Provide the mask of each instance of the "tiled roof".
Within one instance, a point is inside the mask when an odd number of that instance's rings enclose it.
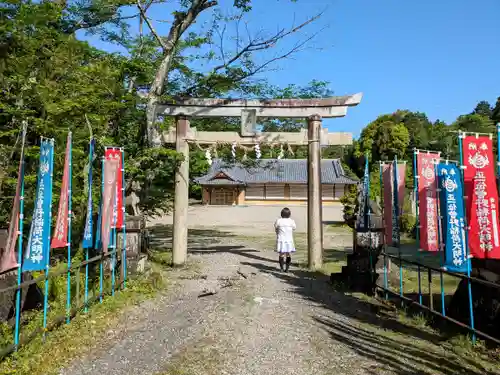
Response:
[[[196,181],[203,185],[212,184],[252,184],[275,183],[307,183],[307,159],[261,159],[258,166],[247,167],[240,164],[232,164],[216,158],[213,162],[209,171],[206,175],[199,178]],[[346,176],[343,167],[338,159],[321,159],[321,182],[327,184],[355,184],[359,181]],[[228,178],[223,180],[214,178],[220,173],[224,173]]]

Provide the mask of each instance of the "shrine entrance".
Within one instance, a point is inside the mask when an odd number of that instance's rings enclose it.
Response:
[[[231,205],[236,204],[236,200],[237,194],[236,190],[234,188],[226,187],[220,187],[212,188],[210,192],[209,191],[210,197],[210,205]]]
[[[315,99],[238,100],[230,99],[190,99],[183,101],[172,101],[157,105],[156,114],[163,116],[175,116],[176,126],[161,135],[162,139],[154,141],[164,143],[175,143],[177,152],[184,154],[184,158],[175,174],[175,195],[174,200],[172,264],[177,267],[185,264],[187,257],[188,233],[189,157],[189,143],[212,146],[219,144],[233,144],[233,150],[238,147],[254,146],[258,156],[257,148],[263,144],[276,144],[292,146],[308,146],[307,200],[308,214],[308,266],[310,270],[316,270],[322,267],[323,236],[322,223],[321,154],[321,146],[352,145],[352,133],[329,132],[322,127],[322,118],[332,118],[346,116],[348,107],[359,105],[362,98],[362,93],[352,95]],[[241,117],[241,132],[221,132],[199,131],[190,127],[189,117]],[[257,127],[257,118],[307,118],[307,129],[303,129],[299,132],[258,132]],[[209,198],[226,205],[235,201],[234,189],[228,189],[215,187],[215,194]]]

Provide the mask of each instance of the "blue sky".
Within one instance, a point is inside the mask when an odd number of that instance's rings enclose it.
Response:
[[[360,105],[349,110],[346,118],[325,121],[325,125],[332,131],[351,131],[356,137],[362,128],[379,115],[401,109],[426,112],[431,120],[440,119],[450,123],[459,115],[470,112],[478,101],[487,100],[493,105],[500,94],[500,76],[498,67],[500,62],[500,0],[298,0],[295,4],[285,0],[254,0],[254,10],[247,17],[249,28],[254,33],[261,29],[271,32],[279,26],[288,26],[324,10],[322,18],[303,33],[289,39],[281,48],[285,48],[314,32],[322,30],[310,47],[289,60],[281,61],[274,70],[263,74],[271,83],[282,86],[290,84],[304,85],[314,79],[328,81],[337,96],[363,91],[364,97]],[[171,19],[169,8],[162,6],[155,9],[154,19]],[[210,18],[208,14],[197,23],[196,28],[205,27]],[[165,34],[169,24],[157,22],[158,32]],[[90,42],[101,48],[115,49],[91,38]],[[229,9],[230,0],[221,0],[221,9]],[[270,54],[257,57],[264,59]]]

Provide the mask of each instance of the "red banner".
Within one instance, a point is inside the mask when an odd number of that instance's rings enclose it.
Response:
[[[398,197],[399,213],[400,218],[403,212],[404,202],[405,189],[406,171],[406,163],[400,163],[402,164],[398,164]]]
[[[116,228],[122,228],[124,221],[123,190],[122,192],[123,184],[123,167],[122,154],[120,148],[106,148],[105,152],[105,156],[106,160],[114,159],[119,161],[119,166],[117,174],[117,193],[116,197],[117,201],[117,205],[114,207],[117,209],[117,213]]]
[[[24,137],[23,139],[23,144],[21,152],[21,158],[18,171],[18,179],[16,187],[16,192],[13,204],[7,237],[0,238],[0,274],[19,267],[18,260],[17,262],[15,248],[19,234],[20,197],[20,189],[22,181],[24,178],[22,164],[24,160]]]
[[[469,247],[471,256],[477,258],[489,258],[500,259],[500,237],[498,225],[498,197],[495,173],[495,163],[492,140],[488,137],[466,136],[463,141],[464,175],[467,220],[470,227],[469,236]]]
[[[393,244],[393,240],[395,237],[393,221],[394,189],[394,170],[393,163],[383,164],[382,174],[383,172],[383,185],[384,207],[385,235],[385,244]],[[398,164],[398,195],[399,217],[403,210],[404,201],[406,164]]]
[[[104,253],[107,253],[109,245],[111,229],[114,224],[114,210],[116,206],[117,182],[118,173],[120,165],[120,161],[112,158],[104,162],[104,185],[103,198],[102,215],[101,228],[102,248]]]
[[[383,164],[382,168],[383,178],[383,188],[384,210],[385,234],[385,243],[388,244],[392,243],[392,216],[393,194],[393,169],[392,164]]]
[[[439,153],[417,153],[418,188],[419,216],[420,249],[427,251],[439,251],[438,234],[437,196],[437,191],[435,169],[435,164],[440,158]]]
[[[69,186],[70,158],[71,149],[71,132],[67,138],[67,144],[66,148],[64,169],[59,202],[58,213],[55,229],[51,244],[51,248],[60,248],[68,246],[68,224],[70,212],[69,211],[69,193],[70,195]]]

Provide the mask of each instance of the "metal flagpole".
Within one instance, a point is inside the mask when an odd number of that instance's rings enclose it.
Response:
[[[125,200],[126,196],[125,187],[125,182],[124,151],[121,147],[121,160],[122,182],[122,205],[121,209],[123,210],[122,236],[122,250],[123,282],[123,288],[126,288],[127,274],[126,239],[126,221]]]
[[[476,337],[474,323],[473,300],[472,297],[472,291],[470,275],[471,273],[471,264],[469,250],[469,224],[467,220],[467,214],[464,215],[465,227],[465,233],[466,239],[465,243],[467,266],[467,279],[468,287],[469,305],[470,321],[470,325],[472,329],[472,340],[474,344],[476,340]],[[465,166],[463,164],[463,148],[462,144],[465,137],[465,133],[459,132],[458,136],[459,144],[459,153],[460,167],[461,171],[460,176],[462,181],[462,185],[465,189],[464,173]],[[465,196],[462,196],[464,207],[467,207],[465,203]]]
[[[442,270],[444,266],[445,261],[444,254],[445,249],[445,245],[443,240],[444,236],[441,219],[440,193],[439,181],[438,176],[438,165],[439,161],[436,159],[434,170],[435,175],[436,193],[436,207],[438,222],[438,229],[437,233],[438,237],[438,243],[439,251],[441,252],[440,257],[441,266],[440,269],[440,276],[441,296],[442,313],[445,317],[446,315],[445,297],[444,290],[444,278]],[[445,162],[448,164],[448,161]]]
[[[385,228],[386,225],[385,220],[385,201],[383,205],[382,203],[382,220],[384,223],[384,233],[383,238],[385,239],[384,244],[384,279],[385,299],[388,300],[388,286],[387,253],[387,239],[385,233],[386,229]],[[383,188],[385,188],[385,185],[382,189],[383,183],[383,163],[379,161],[379,174],[381,190],[381,198],[383,198]]]
[[[113,206],[113,221],[110,232],[111,241],[109,242],[111,246],[111,254],[110,258],[111,270],[111,294],[113,297],[115,292],[116,278],[116,273],[117,251],[117,233],[118,211],[118,194],[122,193],[118,191],[118,172],[121,166],[119,165],[115,175],[115,190]],[[105,152],[108,150],[115,151],[115,147],[106,147]],[[113,158],[114,153],[110,153],[110,158]],[[121,159],[121,152],[120,154],[120,161]],[[105,158],[106,160],[106,153]]]
[[[104,250],[102,247],[102,238],[103,234],[102,232],[100,236],[101,238],[101,250],[100,271],[100,303],[102,303],[103,299],[103,284],[104,272],[103,268],[104,254]],[[103,202],[104,184],[104,176],[105,158],[103,158],[102,161],[102,171],[101,192],[101,203],[100,212],[99,214],[101,218],[101,223],[98,225],[102,225],[103,206]]]
[[[18,220],[19,224],[18,233],[18,263],[17,278],[16,301],[16,305],[15,309],[16,313],[15,320],[15,331],[14,338],[15,350],[17,351],[19,345],[20,327],[21,294],[22,272],[23,244],[23,230],[24,208],[24,177],[25,171],[24,152],[25,138],[26,140],[27,123],[23,122],[22,144],[20,173],[21,174],[17,177],[21,179],[19,197],[19,216]]]
[[[117,231],[118,209],[118,196],[117,181],[118,173],[116,173],[115,184],[115,194],[113,205],[114,205],[113,216],[113,225],[111,230],[112,242],[111,266],[111,294],[113,297],[115,292],[116,274],[116,266],[117,252],[116,254],[117,248]]]
[[[68,205],[68,214],[67,249],[67,254],[68,258],[67,263],[67,292],[66,315],[66,321],[67,325],[70,321],[71,309],[71,238],[72,216],[72,154],[72,134],[70,131],[68,135],[69,140],[68,159],[68,189],[67,193]]]
[[[92,201],[91,197],[92,193],[92,171],[93,149],[93,139],[91,138],[89,146],[89,160],[88,193],[89,195],[88,199],[91,203]],[[89,264],[87,263],[85,266],[85,281],[84,308],[84,312],[88,312],[88,292],[89,270]],[[89,258],[89,250],[88,245],[85,249],[85,260],[88,262]],[[93,229],[92,227],[89,227],[90,233],[92,233]],[[92,211],[86,213],[91,216]]]
[[[420,243],[420,229],[421,224],[419,218],[419,180],[417,155],[419,154],[419,150],[414,148],[414,188],[415,200],[416,236],[418,264],[417,266],[418,278],[418,287],[419,303],[422,304],[422,294],[421,279],[420,256],[420,250],[421,252]]]
[[[397,156],[395,156],[393,161],[394,171],[393,170],[394,176],[394,187],[393,191],[394,197],[393,195],[394,205],[394,216],[393,221],[395,225],[393,225],[393,232],[396,233],[396,243],[398,248],[400,281],[400,296],[403,296],[403,273],[400,242],[399,233],[399,190],[398,165],[397,160]]]
[[[49,287],[49,281],[48,283],[50,264],[50,231],[49,229],[48,240],[48,246],[49,248],[46,261],[45,275],[44,284],[44,294],[43,317],[43,338],[45,339],[47,328],[48,299]],[[53,176],[53,169],[54,155],[54,151],[52,151],[50,163],[51,169],[50,167],[51,172],[50,176],[51,184],[50,189],[52,192]],[[50,203],[49,218],[49,226],[52,221],[52,198]],[[54,143],[54,139],[51,139],[52,147]],[[43,136],[42,141],[43,143]]]
[[[500,175],[500,122],[496,124],[497,134],[497,173],[499,177]]]

